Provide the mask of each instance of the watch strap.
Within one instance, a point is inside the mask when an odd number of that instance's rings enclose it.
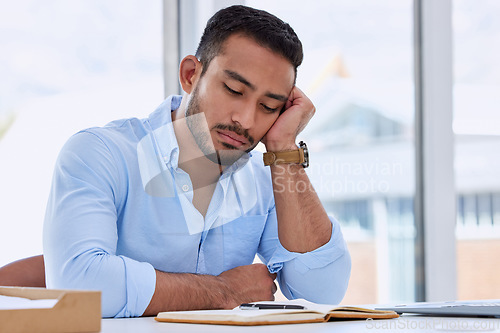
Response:
[[[304,149],[300,148],[294,150],[275,152],[267,152],[263,154],[264,164],[266,166],[276,164],[303,164],[305,161],[304,153]]]

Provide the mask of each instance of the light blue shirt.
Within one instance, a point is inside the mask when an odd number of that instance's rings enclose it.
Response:
[[[217,184],[205,218],[192,204],[193,192],[189,175],[178,166],[179,148],[172,125],[171,112],[180,106],[181,96],[170,96],[146,119],[130,119],[114,121],[104,127],[87,129],[72,136],[64,146],[57,160],[44,225],[44,247],[47,287],[62,289],[89,289],[102,291],[102,309],[104,317],[129,317],[142,315],[154,295],[156,279],[155,270],[169,272],[217,275],[227,270],[252,263],[256,254],[268,267],[270,272],[276,273],[282,291],[287,298],[304,298],[314,302],[334,304],[340,302],[346,290],[350,273],[350,258],[338,222],[332,218],[333,228],[330,241],[318,249],[304,254],[289,252],[280,244],[277,234],[277,221],[269,167],[264,167],[261,153],[255,152],[246,155],[225,170]]]

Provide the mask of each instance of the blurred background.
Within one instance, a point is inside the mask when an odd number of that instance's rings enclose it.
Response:
[[[416,172],[417,164],[415,146],[420,134],[415,129],[415,75],[414,0],[317,0],[308,2],[296,0],[258,0],[236,1],[198,0],[179,1],[57,0],[20,0],[0,3],[0,188],[0,266],[17,259],[42,253],[42,226],[54,163],[60,149],[70,135],[84,128],[103,125],[112,120],[129,117],[146,117],[167,95],[180,92],[165,83],[177,74],[164,61],[176,51],[180,57],[194,52],[207,19],[218,9],[234,3],[244,4],[269,11],[291,24],[303,42],[306,59],[299,69],[297,85],[313,100],[318,112],[300,137],[310,146],[311,166],[307,171],[327,211],[340,221],[353,259],[352,276],[344,304],[423,301],[427,275],[423,279],[420,244],[424,235],[415,214]],[[495,264],[500,252],[500,66],[500,2],[495,0],[450,0],[452,63],[453,143],[449,148],[454,154],[455,248],[450,260],[456,268],[455,299],[500,298],[500,268]],[[172,17],[177,17],[176,43],[167,37]]]

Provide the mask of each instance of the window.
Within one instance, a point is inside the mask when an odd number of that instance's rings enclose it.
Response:
[[[58,152],[70,135],[86,127],[103,125],[112,120],[132,116],[143,117],[152,112],[163,100],[162,67],[162,2],[158,0],[145,2],[136,0],[126,2],[115,0],[108,1],[86,0],[71,1],[51,0],[43,1],[26,0],[9,3],[0,12],[0,100],[0,218],[2,230],[0,234],[0,266],[19,258],[42,253],[42,225],[54,165]]]

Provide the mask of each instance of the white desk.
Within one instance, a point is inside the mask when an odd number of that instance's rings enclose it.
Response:
[[[103,319],[101,333],[150,333],[165,332],[198,333],[212,332],[216,333],[235,332],[296,333],[311,332],[316,333],[331,332],[340,333],[351,332],[355,333],[362,332],[419,332],[500,332],[500,319],[487,318],[434,317],[416,316],[404,316],[396,319],[369,321],[363,320],[291,325],[272,325],[247,327],[216,325],[182,324],[156,322],[153,317],[145,318],[117,319]]]

